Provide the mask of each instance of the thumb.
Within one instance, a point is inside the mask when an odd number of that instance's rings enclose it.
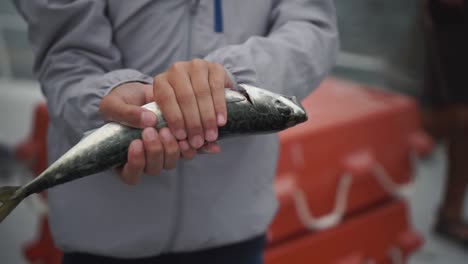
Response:
[[[142,107],[135,105],[129,104],[120,96],[110,94],[102,99],[100,106],[100,111],[106,119],[129,126],[137,128],[153,127],[157,124],[157,119],[156,115],[152,112]]]

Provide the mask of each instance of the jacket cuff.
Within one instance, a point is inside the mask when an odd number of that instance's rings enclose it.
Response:
[[[102,97],[107,95],[115,88],[122,84],[132,82],[138,82],[146,84],[152,84],[153,78],[138,71],[133,69],[120,69],[107,73],[100,78],[102,91],[103,92]]]

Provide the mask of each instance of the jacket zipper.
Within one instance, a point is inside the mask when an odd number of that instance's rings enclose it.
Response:
[[[180,164],[179,166],[177,182],[177,187],[175,200],[175,204],[174,223],[172,226],[168,243],[165,251],[167,252],[174,247],[175,240],[179,233],[179,228],[181,224],[181,217],[183,202],[183,183],[184,165]],[[188,5],[188,30],[187,53],[186,57],[189,61],[191,58],[192,48],[191,44],[192,40],[192,28],[193,18],[197,11],[200,0],[191,0]]]
[[[223,33],[224,31],[223,11],[222,4],[222,0],[214,0],[214,32],[219,33]]]

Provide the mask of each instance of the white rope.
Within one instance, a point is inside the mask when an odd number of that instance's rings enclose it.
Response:
[[[408,183],[399,185],[400,184],[396,184],[390,176],[387,170],[380,163],[376,162],[372,169],[374,175],[379,183],[386,192],[396,197],[401,198],[409,198],[413,191],[414,187],[414,183],[416,172],[414,171],[410,174],[410,178]],[[411,151],[410,157],[413,168],[417,166],[417,154]]]
[[[324,230],[338,225],[343,220],[348,202],[349,197],[348,197],[352,181],[352,176],[350,173],[346,173],[340,179],[337,188],[334,207],[331,213],[320,217],[315,217],[308,206],[307,197],[303,190],[296,186],[295,187],[294,177],[291,178],[292,180],[283,181],[281,185],[277,185],[278,191],[281,193],[293,192],[291,195],[294,201],[298,217],[302,224],[307,228],[311,230]],[[400,185],[395,183],[381,163],[375,162],[372,171],[374,176],[385,191],[393,196],[401,198],[407,198],[411,193],[413,189],[414,178],[416,173],[412,173],[408,183]],[[410,156],[413,168],[416,167],[417,161],[417,154],[411,151]]]
[[[352,178],[350,174],[344,174],[340,179],[337,189],[337,195],[335,201],[335,206],[333,210],[330,214],[320,217],[316,217],[310,212],[306,197],[303,191],[299,189],[294,193],[293,197],[295,201],[296,209],[300,220],[305,227],[311,230],[322,230],[330,228],[335,226],[339,224],[342,220],[345,214],[349,191],[352,183]]]

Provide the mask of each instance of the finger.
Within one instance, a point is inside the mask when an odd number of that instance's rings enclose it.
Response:
[[[101,101],[100,106],[100,112],[104,115],[106,119],[123,124],[129,126],[138,128],[151,127],[156,125],[157,119],[155,114],[148,110],[136,105],[127,104],[123,98],[119,96],[115,95],[108,95]]]
[[[123,181],[129,185],[133,185],[137,184],[145,166],[145,157],[142,140],[133,140],[129,147],[128,154],[128,158],[127,162],[122,169],[121,173]]]
[[[204,140],[211,142],[217,141],[218,133],[217,125],[215,109],[214,110],[212,95],[208,79],[208,63],[205,61],[199,59],[197,60],[193,60],[190,64],[190,78],[193,89],[196,99],[205,136]]]
[[[197,150],[193,148],[192,149],[187,141],[181,141],[179,142],[179,146],[181,153],[181,157],[188,160],[192,160],[195,156],[197,152]]]
[[[229,82],[230,82],[229,78],[224,69],[222,65],[216,64],[210,64],[209,69],[209,83],[212,96],[213,103],[216,114],[217,120],[217,126],[223,126],[226,124],[227,116],[227,110],[226,106],[225,93],[224,89],[229,86]]]
[[[183,116],[189,140],[190,145],[195,148],[200,148],[204,142],[203,130],[197,102],[192,86],[191,80],[186,68],[182,63],[175,63],[170,69],[168,73],[168,80],[173,89]]]
[[[153,83],[154,91],[154,97],[156,102],[160,108],[163,114],[164,118],[172,132],[176,136],[178,140],[183,140],[187,138],[187,134],[185,129],[185,125],[184,118],[181,111],[175,94],[173,88],[166,79],[166,75],[158,75],[155,79]]]
[[[147,85],[146,86],[150,87],[144,90],[145,92],[145,102],[142,104],[146,104],[148,102],[153,102],[155,101],[154,96],[154,92],[153,85],[151,84]]]
[[[155,128],[147,128],[143,130],[142,135],[144,146],[146,161],[146,165],[144,170],[146,174],[150,175],[155,176],[159,175],[163,167],[164,161],[164,155],[162,143],[160,141],[159,136]]]
[[[169,129],[165,128],[162,128],[159,133],[164,150],[164,164],[163,168],[166,169],[173,169],[176,167],[178,158],[179,160],[180,154],[179,146],[175,138],[172,134]]]
[[[199,150],[198,152],[202,154],[216,154],[221,152],[221,148],[220,148],[219,144],[215,143],[208,143],[200,149]]]

